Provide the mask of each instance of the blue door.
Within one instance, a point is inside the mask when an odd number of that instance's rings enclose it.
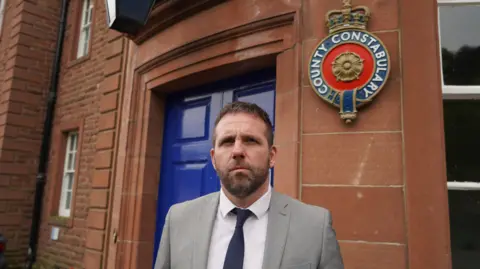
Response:
[[[223,106],[235,100],[254,102],[263,108],[270,115],[270,119],[274,124],[275,98],[275,69],[262,71],[231,79],[218,82],[180,94],[169,96],[167,100],[165,119],[160,181],[158,195],[156,229],[154,253],[154,260],[157,252],[166,214],[171,205],[202,196],[220,190],[220,182],[211,163],[209,152],[212,146],[212,131],[216,117]]]

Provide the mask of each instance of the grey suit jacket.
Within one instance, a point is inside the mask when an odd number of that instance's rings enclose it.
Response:
[[[344,267],[335,232],[332,227],[332,219],[329,211],[320,207],[308,205],[272,190],[272,194],[267,227],[267,234],[263,265],[263,269],[343,269]],[[219,202],[219,191],[199,198],[172,206],[167,215],[158,252],[154,269],[206,269],[208,260],[208,254],[213,226]]]

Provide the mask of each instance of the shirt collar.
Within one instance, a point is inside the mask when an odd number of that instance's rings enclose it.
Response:
[[[266,193],[251,205],[248,209],[258,218],[259,218],[266,214],[270,205],[271,193],[271,186],[269,185]],[[224,192],[222,188],[220,191],[219,210],[223,219],[227,216],[230,211],[236,207],[228,198]]]

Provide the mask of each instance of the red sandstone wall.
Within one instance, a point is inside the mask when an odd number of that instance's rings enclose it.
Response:
[[[115,155],[113,149],[116,143],[116,123],[120,120],[118,116],[120,88],[124,62],[123,53],[125,46],[125,40],[119,33],[107,29],[104,1],[95,1],[91,39],[91,48],[88,56],[77,60],[72,59],[73,49],[77,41],[76,16],[79,0],[74,0],[70,3],[68,25],[65,42],[65,56],[63,60],[58,99],[55,116],[54,140],[51,151],[50,180],[46,193],[44,218],[42,229],[39,259],[43,264],[66,266],[77,268],[100,268],[105,261],[104,252],[109,241],[107,224],[110,217],[108,208],[111,208],[111,181]],[[61,169],[57,169],[64,159],[60,133],[69,128],[78,128],[80,132],[79,149],[78,147],[75,186],[74,206],[71,217],[62,221],[54,220],[57,198],[54,194],[61,175]],[[61,228],[58,241],[49,240],[52,226]]]
[[[15,265],[23,262],[27,252],[36,176],[42,133],[44,112],[50,77],[50,71],[57,34],[58,20],[60,13],[60,1],[27,1],[13,0],[6,3],[6,10],[0,44],[0,78],[2,79],[0,101],[0,230],[8,239],[8,258],[11,264]]]
[[[393,67],[389,83],[371,107],[361,110],[355,126],[347,128],[338,120],[338,112],[316,96],[310,87],[307,77],[308,58],[313,48],[326,34],[324,15],[327,10],[341,8],[341,1],[256,1],[255,6],[240,0],[227,3],[171,27],[152,39],[167,40],[169,44],[151,41],[130,50],[137,54],[129,68],[156,57],[156,52],[167,53],[190,42],[193,35],[198,38],[242,26],[246,22],[272,18],[282,12],[294,12],[293,24],[271,31],[282,37],[280,42],[253,51],[259,54],[284,49],[276,59],[279,74],[277,102],[277,114],[290,117],[297,129],[278,130],[279,136],[286,139],[281,148],[289,157],[278,161],[283,176],[276,187],[309,203],[325,206],[332,210],[347,268],[448,268],[444,201],[438,180],[442,180],[442,165],[442,154],[437,100],[425,97],[439,89],[435,42],[436,21],[433,0],[420,5],[414,0],[390,1],[365,0],[353,1],[355,5],[367,5],[374,12],[369,29],[378,35],[390,51]],[[115,168],[118,152],[120,119],[136,113],[121,115],[123,97],[123,88],[137,89],[124,69],[127,61],[135,54],[126,55],[127,43],[123,37],[106,29],[104,1],[96,0],[90,56],[80,61],[72,61],[70,56],[76,35],[75,22],[76,0],[71,0],[57,106],[48,185],[46,191],[39,255],[40,262],[78,268],[103,268],[108,254],[109,263],[119,258],[118,266],[150,263],[150,246],[142,239],[154,237],[139,229],[138,218],[154,211],[152,198],[122,197],[121,193],[133,182],[144,187],[157,182],[158,178],[121,178],[128,174],[153,175],[159,163],[155,158],[146,162],[139,145],[128,144],[137,155],[125,172]],[[10,239],[11,256],[22,260],[25,254],[41,128],[45,92],[48,88],[49,70],[55,42],[60,1],[49,0],[31,2],[9,1],[6,22],[12,27],[5,27],[0,44],[0,75],[4,80],[0,97],[0,213],[10,218],[0,218],[0,228]],[[55,197],[53,191],[61,171],[57,166],[61,158],[61,131],[73,127],[81,128],[81,141],[79,150],[73,216],[65,221],[54,220]],[[167,57],[161,68],[176,71],[158,80],[163,82],[190,74],[189,63],[199,71],[217,65],[215,51],[196,51],[176,62]],[[148,108],[139,112],[138,123],[142,122],[150,132],[161,133],[161,107],[153,102]],[[111,242],[113,231],[107,226],[111,218],[113,224],[126,223],[119,235],[120,248]],[[234,43],[221,61],[229,61],[235,57],[236,38],[226,41]],[[124,137],[140,137],[141,131],[132,123]],[[51,226],[61,227],[59,241],[49,240]],[[232,16],[222,13],[222,21],[210,15],[216,10],[232,11]],[[423,71],[423,80],[418,80],[412,70]],[[420,94],[431,102],[419,103],[416,98]],[[421,13],[411,18],[400,10]],[[152,77],[163,72],[160,68],[150,73]],[[260,41],[276,35],[258,35]],[[292,155],[301,156],[298,162],[291,162]],[[428,180],[427,188],[422,188],[421,180]],[[417,135],[419,129],[429,140]],[[120,221],[121,216],[134,216],[126,220]],[[414,149],[424,147],[418,154]],[[432,246],[433,234],[437,243]],[[423,224],[416,229],[413,224]],[[421,37],[422,43],[415,43]]]
[[[101,219],[101,214],[106,212],[107,198],[99,194],[92,182],[96,165],[97,140],[101,137],[100,133],[102,122],[100,115],[100,105],[103,99],[100,85],[103,81],[106,58],[107,26],[105,20],[104,1],[94,1],[94,9],[92,23],[92,28],[89,54],[85,57],[78,59],[74,57],[78,35],[78,18],[80,11],[81,0],[71,0],[69,6],[67,24],[56,108],[55,113],[52,145],[50,154],[49,179],[45,193],[43,217],[40,237],[38,261],[46,265],[57,265],[63,267],[85,268],[84,263],[87,249],[94,248],[94,242],[101,242],[102,236],[90,236],[89,228],[100,229],[105,228],[105,218]],[[72,128],[79,129],[79,136],[73,206],[71,217],[65,220],[59,221],[55,219],[58,199],[54,192],[60,187],[63,166],[64,150],[62,132]],[[58,240],[50,240],[51,227],[60,227]],[[52,2],[60,1],[48,0]]]
[[[138,82],[126,86],[127,91],[132,86],[132,105],[141,111],[131,112],[133,123],[124,130],[140,142],[127,144],[134,159],[127,156],[125,174],[115,179],[125,184],[121,190],[130,195],[122,197],[122,214],[124,222],[111,224],[121,226],[120,243],[125,251],[118,254],[121,260],[116,265],[148,266],[152,257],[147,255],[140,257],[136,253],[151,253],[153,228],[139,222],[138,217],[156,214],[151,192],[132,192],[147,189],[157,181],[142,175],[158,174],[159,154],[150,152],[155,145],[152,141],[162,133],[161,106],[162,97],[170,88],[168,83],[177,80],[194,84],[196,79],[215,79],[231,65],[237,74],[247,63],[237,64],[243,60],[259,61],[259,56],[274,54],[278,74],[276,102],[276,143],[279,147],[275,176],[276,189],[309,203],[326,207],[331,210],[347,268],[367,269],[378,268],[405,269],[441,268],[448,269],[450,264],[448,212],[443,144],[443,124],[438,45],[437,4],[435,0],[353,0],[352,5],[366,5],[373,13],[367,30],[374,32],[383,42],[390,52],[392,68],[389,81],[371,106],[361,109],[354,125],[346,126],[339,118],[338,109],[321,100],[313,91],[308,80],[308,62],[315,45],[326,36],[325,15],[329,10],[342,8],[342,1],[299,0],[285,1],[260,0],[252,2],[239,0],[226,2],[171,26],[134,49],[134,65],[140,70],[133,76]],[[284,20],[283,29],[274,23],[285,19],[286,14],[292,14],[293,20]],[[267,21],[271,24],[270,33],[261,27]],[[137,95],[146,89],[160,94]],[[287,119],[292,123],[281,126]]]

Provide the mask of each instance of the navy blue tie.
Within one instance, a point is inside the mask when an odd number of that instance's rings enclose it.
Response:
[[[234,233],[229,244],[226,255],[223,269],[242,269],[244,260],[244,240],[243,225],[250,215],[251,211],[247,209],[242,209],[236,208],[231,211],[237,215],[237,220]]]

